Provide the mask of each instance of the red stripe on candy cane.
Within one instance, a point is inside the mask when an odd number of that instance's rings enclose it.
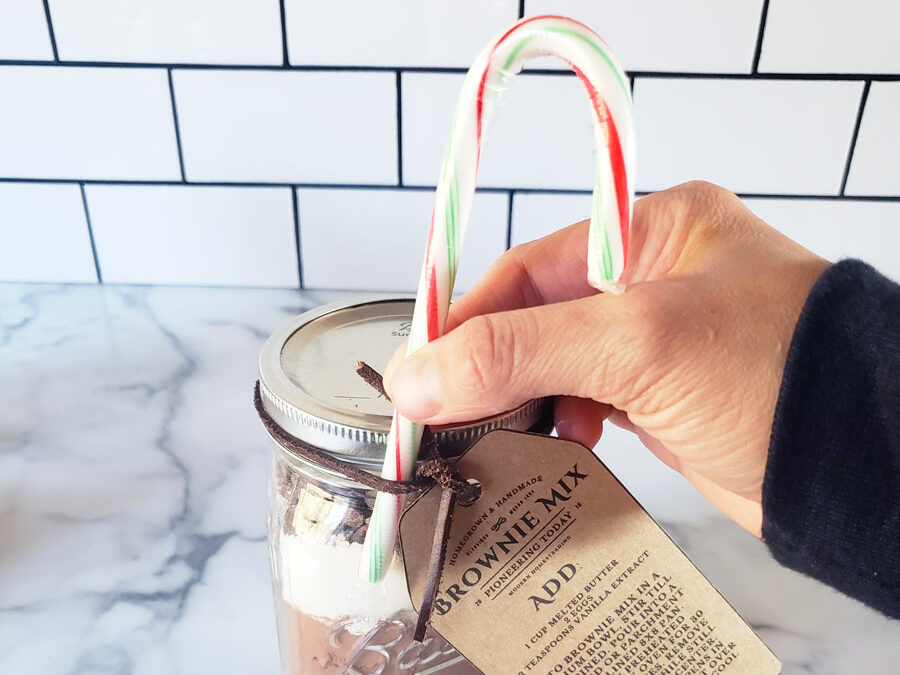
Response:
[[[490,69],[490,61],[488,61],[488,65],[482,74],[476,99],[476,167],[480,162],[483,116],[483,99],[487,76]]]
[[[460,242],[470,206],[471,194],[466,194],[460,207],[457,192],[460,179],[465,190],[473,192],[488,118],[494,101],[501,92],[499,85],[514,73],[502,70],[507,65],[500,57],[509,50],[509,67],[516,70],[526,57],[547,53],[574,59],[592,76],[596,74],[605,83],[611,73],[621,86],[624,96],[614,95],[609,106],[582,72],[575,70],[586,87],[596,117],[598,152],[608,155],[597,159],[592,234],[603,227],[604,240],[601,245],[595,235],[591,240],[592,258],[589,262],[589,283],[605,290],[620,291],[621,285],[614,282],[620,277],[623,260],[618,257],[619,249],[627,256],[628,232],[631,211],[629,191],[633,181],[624,171],[631,166],[631,107],[627,79],[595,33],[583,24],[558,16],[537,16],[521,20],[493,41],[467,76],[463,89],[465,96],[458,105],[434,203],[445,205],[441,211],[433,212],[427,245],[426,262],[422,273],[410,347],[414,350],[439,337],[443,332]],[[371,555],[365,559],[362,577],[371,581],[381,578],[389,565],[402,499],[379,492],[373,511],[372,526],[366,536],[366,546]],[[413,467],[421,437],[421,427],[396,413],[393,422],[394,446],[385,457],[385,472],[403,480]],[[618,217],[621,238],[614,243],[610,231]],[[599,193],[610,180],[616,197]],[[387,514],[392,523],[382,522]]]
[[[561,20],[578,26],[590,34],[608,50],[608,44],[588,26],[576,20],[560,15],[549,14],[531,17],[520,21],[504,33],[495,43],[489,53],[484,71],[481,76],[476,98],[476,168],[480,162],[480,155],[482,146],[483,124],[483,109],[484,93],[493,55],[503,42],[507,40],[513,33],[532,22],[540,20]],[[573,66],[574,70],[583,81],[590,87],[592,99],[596,96],[596,91],[580,71]],[[623,241],[623,247],[627,247],[627,238],[628,220],[624,226],[626,235]],[[617,180],[617,199],[619,190]]]
[[[606,116],[609,122],[609,153],[614,179],[617,203],[620,219],[619,223],[623,250],[623,265],[627,262],[627,258],[630,234],[630,200],[628,186],[628,181],[623,153],[616,125],[608,110],[606,110]]]
[[[433,208],[426,247],[425,260],[425,264],[430,267],[430,273],[426,278],[428,287],[426,309],[426,323],[427,341],[429,342],[439,337],[440,333],[437,298],[437,289],[435,267],[431,256],[431,252],[434,230],[434,210]]]
[[[521,21],[512,27],[497,40],[491,49],[488,56],[486,65],[481,77],[476,98],[476,167],[480,160],[480,155],[482,143],[483,117],[483,108],[484,90],[486,86],[487,77],[491,67],[491,61],[494,54],[501,44],[515,32],[524,26],[534,21],[550,18],[562,18],[553,16],[544,15],[529,18]]]
[[[628,242],[629,244],[630,205],[625,164],[619,136],[615,122],[601,96],[591,81],[586,77],[584,73],[573,64],[569,62],[570,66],[585,86],[593,106],[599,124],[607,130],[608,136],[607,142],[610,162],[614,181],[620,230],[623,250],[623,262],[627,260]]]
[[[440,324],[439,319],[437,289],[436,271],[434,266],[432,266],[428,283],[428,292],[426,309],[427,311],[427,339],[429,342],[437,339],[440,335]]]

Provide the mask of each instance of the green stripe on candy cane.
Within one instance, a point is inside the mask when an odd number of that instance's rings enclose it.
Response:
[[[443,332],[462,244],[473,199],[483,131],[506,77],[518,71],[526,60],[546,53],[566,60],[583,82],[591,99],[597,152],[589,245],[588,281],[601,290],[621,291],[618,284],[625,258],[633,192],[633,109],[627,79],[599,37],[580,23],[561,17],[533,17],[522,20],[488,45],[467,74],[456,109],[437,187],[425,265],[421,274],[407,354],[411,354]],[[360,571],[363,579],[379,579],[386,571],[394,552],[399,503],[391,495],[378,494],[368,532]],[[421,427],[395,414],[382,477],[403,480],[411,478],[421,437]]]
[[[610,252],[610,246],[608,224],[607,224],[600,208],[603,199],[594,199],[592,205],[592,213],[594,221],[599,225],[599,229],[602,233],[604,244],[601,249],[603,257],[603,266],[604,272],[612,269],[612,262]],[[602,185],[598,177],[595,177],[594,186],[595,194],[602,195]],[[613,281],[610,277],[609,281]]]
[[[447,215],[447,234],[446,238],[447,248],[448,278],[455,279],[458,266],[458,250],[459,246],[457,237],[458,233],[458,182],[454,176],[454,180],[450,187],[448,203],[445,208]]]
[[[501,77],[505,74],[503,71],[510,69],[520,53],[523,49],[537,37],[537,35],[533,35],[524,39],[518,44],[515,47],[503,65],[503,70],[499,73]]]
[[[380,513],[378,518],[373,517],[370,521],[369,527],[375,531],[375,535],[374,544],[370,547],[369,554],[369,559],[368,572],[369,576],[368,580],[371,584],[377,582],[380,578],[381,571],[380,566],[380,554],[378,542],[380,538],[380,521],[381,523]]]
[[[620,70],[601,47],[580,33],[574,30],[558,28],[545,28],[546,32],[565,34],[581,41],[599,54],[616,73],[617,77],[621,74]],[[539,35],[533,35],[522,40],[512,51],[503,65],[503,70],[509,70],[513,65],[521,51],[533,40]],[[625,89],[631,89],[623,74],[619,79],[620,85]]]
[[[612,254],[608,220],[602,217],[603,192],[600,188],[600,180],[595,182],[594,203],[592,209],[591,240],[589,264],[599,262],[599,269],[594,266],[591,273],[592,281],[600,282],[607,286],[606,290],[614,290],[615,283],[621,270],[617,270]],[[627,93],[628,114],[633,114],[633,108],[627,79],[601,45],[576,30],[542,26],[537,29],[542,32],[560,34],[579,41],[586,45],[600,57],[614,74],[621,90]],[[611,150],[614,144],[619,146],[615,124],[603,102],[592,100],[599,123],[608,130],[607,145]],[[497,75],[502,79],[510,69],[519,66],[516,62],[523,49],[541,34],[537,33],[521,40],[511,51]],[[593,99],[595,90],[589,82],[585,80]],[[627,249],[627,241],[622,242],[622,259]],[[583,80],[582,74],[573,64],[567,61]],[[583,30],[590,30],[577,23]],[[619,213],[620,220],[623,214]]]
[[[550,32],[564,34],[568,35],[583,42],[600,56],[615,73],[621,87],[630,92],[630,87],[626,77],[611,58],[607,52],[603,50],[600,46],[590,40],[584,35],[572,30],[566,29],[552,28],[547,30]],[[628,101],[633,111],[633,103],[629,94]]]

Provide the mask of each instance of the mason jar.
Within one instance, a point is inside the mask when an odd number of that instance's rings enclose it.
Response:
[[[359,579],[357,570],[375,491],[297,455],[270,437],[275,450],[268,511],[269,546],[283,675],[334,673],[353,675],[431,674],[466,675],[480,672],[430,629],[422,643],[412,640],[416,620],[398,551],[383,581],[375,585]],[[356,363],[363,360],[381,373],[392,355],[408,336],[414,301],[390,298],[329,305],[303,314],[272,335],[264,345],[260,358],[260,390],[263,407],[283,431],[307,444],[374,473],[380,473],[393,407],[356,373]],[[542,401],[533,401],[507,413],[472,423],[432,428],[441,456],[457,457],[485,432],[498,428],[528,430],[546,426],[546,407]]]

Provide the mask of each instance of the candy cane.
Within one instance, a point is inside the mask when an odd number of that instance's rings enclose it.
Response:
[[[634,187],[634,148],[633,111],[628,79],[605,44],[591,29],[571,19],[556,16],[537,16],[521,20],[487,46],[467,73],[457,104],[436,193],[424,264],[421,273],[408,346],[407,356],[441,335],[448,313],[459,257],[459,252],[470,213],[485,128],[492,111],[509,78],[519,72],[527,59],[550,54],[565,60],[583,82],[590,99],[597,152],[588,248],[588,282],[600,291],[617,292],[624,290],[619,281],[626,260]],[[392,559],[403,497],[378,493],[366,537],[360,567],[360,577],[375,582],[381,579]],[[411,479],[422,434],[421,426],[395,413],[388,439],[382,477],[393,480]]]

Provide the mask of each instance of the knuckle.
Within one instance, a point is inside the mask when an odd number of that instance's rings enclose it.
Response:
[[[635,288],[635,293],[631,301],[631,319],[634,323],[634,330],[628,332],[632,341],[631,350],[640,367],[645,368],[656,360],[667,348],[671,341],[673,334],[683,319],[681,309],[674,301],[669,302],[659,287],[654,288],[648,285]]]
[[[723,198],[732,193],[725,188],[712,182],[704,180],[693,180],[684,183],[680,186],[689,197],[695,199],[699,199],[714,200]]]
[[[459,365],[460,371],[459,381],[467,393],[478,395],[487,395],[501,387],[509,377],[509,355],[514,352],[513,333],[505,328],[503,320],[496,315],[482,315],[474,317],[465,323],[462,338],[465,343],[465,357]]]
[[[705,222],[715,228],[731,221],[735,206],[741,204],[739,198],[731,191],[721,186],[705,181],[697,180],[686,184],[685,207],[687,212],[692,216],[691,220]]]
[[[692,180],[657,194],[661,196],[665,195],[669,207],[688,214],[706,214],[719,212],[733,205],[738,198],[733,192],[719,185],[703,180]]]
[[[604,353],[609,355],[595,375],[596,379],[592,386],[611,395],[614,403],[626,405],[644,396],[655,384],[662,371],[675,342],[675,338],[685,320],[676,300],[655,281],[648,284],[636,284],[627,291],[628,299],[622,305],[617,317],[620,324],[617,329],[608,331]]]
[[[724,187],[702,180],[693,180],[643,198],[648,201],[642,207],[653,222],[671,223],[669,230],[682,244],[690,238],[700,244],[714,240],[721,235],[729,232],[747,209],[735,194]]]
[[[510,269],[514,269],[518,266],[522,256],[521,245],[519,245],[508,249],[501,254],[488,268],[492,271],[505,271]]]
[[[536,246],[537,242],[528,242],[516,246],[506,251],[497,262],[498,270],[502,270],[503,274],[519,294],[518,303],[523,306],[540,303],[541,294],[535,283],[530,271],[533,256],[537,250]]]
[[[527,266],[539,242],[537,241],[530,241],[513,246],[502,253],[495,264],[498,264],[504,267],[513,269]]]
[[[733,196],[733,193],[727,189],[717,184],[704,180],[693,180],[677,185],[666,191],[678,200],[690,204],[699,202],[708,203],[726,200]]]

